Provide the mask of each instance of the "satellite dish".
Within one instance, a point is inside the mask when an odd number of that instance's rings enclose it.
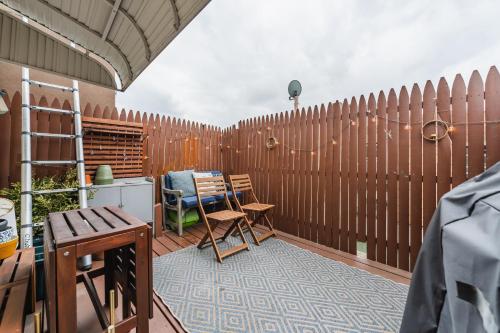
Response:
[[[293,80],[289,83],[288,88],[289,98],[290,100],[294,98],[299,96],[301,94],[302,88],[300,82],[297,80]]]

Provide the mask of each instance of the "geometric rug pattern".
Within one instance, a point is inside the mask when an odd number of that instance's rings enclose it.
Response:
[[[272,237],[257,247],[250,243],[251,251],[244,251],[224,259],[222,265],[216,261],[213,249],[209,247],[200,250],[193,246],[158,257],[153,259],[153,283],[155,291],[188,332],[337,332],[398,332],[401,322],[408,290],[407,286],[321,256]],[[239,241],[230,236],[225,244],[220,242],[222,249]]]

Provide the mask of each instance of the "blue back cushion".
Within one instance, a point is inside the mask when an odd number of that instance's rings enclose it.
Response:
[[[196,194],[192,174],[194,170],[185,170],[183,171],[169,171],[167,177],[170,182],[169,185],[167,180],[167,187],[170,185],[172,190],[182,190],[184,196],[192,196]]]

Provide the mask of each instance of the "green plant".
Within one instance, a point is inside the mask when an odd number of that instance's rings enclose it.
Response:
[[[78,192],[65,192],[45,195],[34,195],[32,205],[32,223],[39,226],[34,227],[34,235],[39,235],[43,233],[43,223],[50,212],[66,211],[79,208],[78,196]],[[47,190],[65,188],[79,188],[76,169],[72,168],[67,171],[64,175],[51,177],[35,178],[32,184],[32,190]],[[12,183],[9,188],[0,189],[0,196],[4,197],[14,202],[18,229],[20,225],[20,204],[21,182]],[[92,191],[88,191],[88,199],[93,197]]]

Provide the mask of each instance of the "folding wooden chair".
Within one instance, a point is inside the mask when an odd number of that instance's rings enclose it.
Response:
[[[277,236],[270,221],[266,214],[274,207],[274,205],[261,203],[258,200],[253,189],[249,174],[244,174],[242,175],[230,175],[229,178],[234,200],[239,210],[246,213],[252,213],[254,216],[252,221],[248,220],[248,215],[244,217],[246,221],[247,228],[251,235],[257,245],[268,238]],[[264,223],[268,227],[269,231],[257,237],[252,227],[262,219]],[[249,196],[252,198],[248,198],[253,201],[244,205],[242,203],[236,194],[238,192],[243,192],[245,196]]]
[[[216,255],[218,262],[222,262],[223,258],[234,254],[243,250],[250,250],[239,223],[244,220],[246,213],[233,210],[227,194],[225,182],[223,176],[214,176],[216,177],[198,178],[194,178],[195,187],[196,191],[200,214],[207,228],[207,232],[198,244],[198,248],[200,249],[211,243]],[[209,213],[205,213],[205,209],[202,203],[204,198],[211,197],[217,198],[224,195],[223,203],[227,209]],[[242,244],[234,246],[222,252],[219,249],[217,242],[225,240],[233,231],[239,234]],[[231,225],[222,237],[215,238],[213,232],[219,224],[226,222],[231,222]]]

